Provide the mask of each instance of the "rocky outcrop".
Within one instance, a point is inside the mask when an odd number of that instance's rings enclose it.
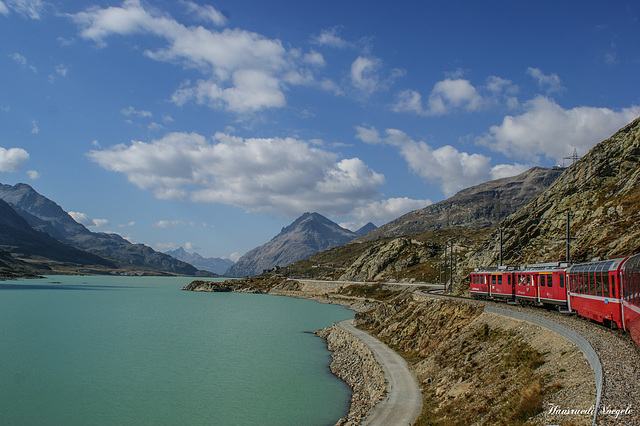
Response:
[[[385,279],[393,275],[398,271],[405,269],[424,261],[429,258],[434,256],[437,251],[437,247],[435,244],[422,242],[406,238],[399,238],[388,242],[383,242],[370,247],[364,251],[354,263],[349,266],[339,279],[346,281],[375,281]]]
[[[383,399],[387,391],[386,382],[382,368],[368,347],[353,335],[334,324],[333,326],[316,332],[316,334],[327,341],[328,348],[332,353],[332,362],[330,366],[331,371],[349,385],[352,390],[351,405],[348,415],[338,421],[336,425],[354,425],[361,424],[374,406]]]
[[[250,293],[264,293],[265,291],[258,287],[239,282],[236,282],[229,280],[222,282],[216,282],[200,280],[196,280],[183,287],[180,290],[200,292],[227,292]]]
[[[421,209],[410,212],[352,241],[357,242],[367,241],[382,237],[395,237],[420,233],[432,229],[460,226],[485,227],[492,226],[527,203],[533,198],[548,188],[564,171],[560,168],[549,168],[535,167],[519,175],[491,181],[462,190],[449,199],[431,205]]]

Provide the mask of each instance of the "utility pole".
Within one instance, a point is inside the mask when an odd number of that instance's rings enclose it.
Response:
[[[453,240],[451,240],[450,257],[450,280],[449,291],[450,293],[453,285]]]
[[[499,261],[498,266],[502,266],[503,248],[503,230],[504,229],[500,228],[499,233]]]
[[[569,211],[567,211],[566,216],[566,262],[569,263],[570,261],[570,215]]]
[[[444,261],[444,289],[446,292],[447,280],[447,256],[448,242],[449,241],[445,242]]]

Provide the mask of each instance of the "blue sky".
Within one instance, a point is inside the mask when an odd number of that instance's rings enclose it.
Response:
[[[447,198],[465,187],[518,173],[536,165],[553,167],[576,150],[581,155],[640,114],[640,3],[633,1],[321,1],[78,1],[0,0],[0,183],[27,182],[95,232],[112,232],[163,251],[181,246],[206,256],[234,258],[267,241],[304,212],[316,211],[353,230],[370,221],[379,226],[407,212]]]

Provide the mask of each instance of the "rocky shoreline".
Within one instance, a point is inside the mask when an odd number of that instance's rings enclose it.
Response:
[[[386,382],[382,368],[368,347],[350,333],[335,324],[330,327],[317,331],[316,334],[327,341],[328,348],[332,353],[332,362],[330,366],[331,371],[351,387],[352,393],[349,412],[347,416],[339,420],[335,425],[357,425],[362,423],[375,405],[385,397],[387,390]]]

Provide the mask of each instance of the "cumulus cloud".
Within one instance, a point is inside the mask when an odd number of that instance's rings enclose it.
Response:
[[[557,164],[561,164],[563,158],[570,156],[576,148],[579,155],[583,155],[599,142],[609,137],[616,131],[640,115],[640,106],[633,106],[616,111],[610,109],[581,106],[570,109],[564,109],[553,100],[544,96],[538,96],[524,104],[524,112],[516,116],[506,116],[501,124],[492,126],[487,134],[477,139],[478,143],[485,145],[512,158],[538,162],[541,157],[554,160]]]
[[[554,73],[547,75],[545,74],[538,68],[529,67],[527,70],[527,74],[534,78],[537,82],[539,87],[546,90],[547,94],[550,94],[554,92],[560,92],[565,89],[562,84],[558,75]]]
[[[447,145],[435,149],[423,141],[415,141],[403,132],[396,129],[386,129],[383,135],[376,129],[356,126],[357,138],[369,143],[383,143],[396,147],[413,173],[439,186],[446,196],[450,196],[462,189],[473,185],[505,176],[509,171],[514,175],[527,169],[527,165],[514,165],[509,167],[504,165],[492,166],[490,157],[479,154],[472,154],[461,152],[455,147]]]
[[[352,63],[351,70],[351,80],[354,86],[364,93],[369,94],[373,93],[377,89],[379,82],[379,78],[377,72],[382,62],[376,58],[359,57]]]
[[[319,35],[312,37],[312,41],[316,44],[341,49],[349,46],[349,43],[342,38],[339,34],[339,27],[332,27],[334,28],[323,29]]]
[[[201,20],[213,23],[214,25],[221,26],[225,25],[227,21],[227,17],[222,13],[210,5],[200,5],[193,2],[186,2],[187,10],[192,13]]]
[[[21,169],[24,164],[29,158],[28,152],[21,148],[11,148],[7,149],[0,147],[0,172],[7,173],[15,172]]]
[[[29,177],[31,180],[35,180],[39,178],[40,176],[39,172],[35,170],[29,170],[26,172]]]
[[[110,222],[106,219],[94,219],[90,218],[87,214],[79,212],[69,212],[69,215],[77,222],[87,227],[106,227],[110,226]]]
[[[311,143],[293,138],[241,138],[218,132],[210,141],[197,133],[170,133],[161,138],[150,142],[134,141],[127,145],[121,144],[109,149],[90,151],[87,156],[105,169],[125,174],[129,181],[143,189],[151,191],[158,198],[227,204],[243,208],[249,211],[278,212],[296,216],[306,211],[317,211],[329,215],[343,215],[380,197],[377,187],[385,183],[384,176],[373,171],[358,158],[338,159],[336,154],[317,147]]]
[[[187,81],[173,94],[172,99],[178,106],[190,101],[216,108],[224,108],[240,113],[247,113],[266,108],[277,108],[286,105],[285,92],[288,84],[308,84],[314,80],[312,69],[316,69],[321,57],[316,54],[302,55],[295,49],[287,50],[279,40],[267,38],[259,34],[241,29],[224,29],[218,32],[201,27],[187,27],[171,17],[147,8],[138,0],[125,0],[121,7],[91,8],[71,16],[80,29],[80,34],[83,38],[95,41],[98,46],[105,47],[107,39],[112,35],[130,36],[138,34],[151,35],[165,41],[166,45],[154,51],[144,50],[145,55],[155,60],[178,64],[186,68],[199,70],[206,77],[194,83]],[[194,5],[195,10],[202,14],[215,15],[213,8]],[[311,69],[303,68],[309,61],[314,62]]]
[[[354,210],[353,214],[358,221],[344,225],[349,229],[357,230],[365,224],[369,222],[380,224],[387,223],[411,211],[423,208],[433,203],[430,199],[421,200],[417,200],[406,197],[400,198],[391,198],[373,202],[365,206],[358,207]]]
[[[426,116],[435,116],[447,114],[460,109],[471,111],[476,111],[482,108],[484,104],[483,98],[478,91],[468,80],[462,79],[452,79],[448,78],[435,84],[425,104],[420,93],[414,90],[404,90],[398,94],[397,101],[393,108],[396,112],[409,112]]]

